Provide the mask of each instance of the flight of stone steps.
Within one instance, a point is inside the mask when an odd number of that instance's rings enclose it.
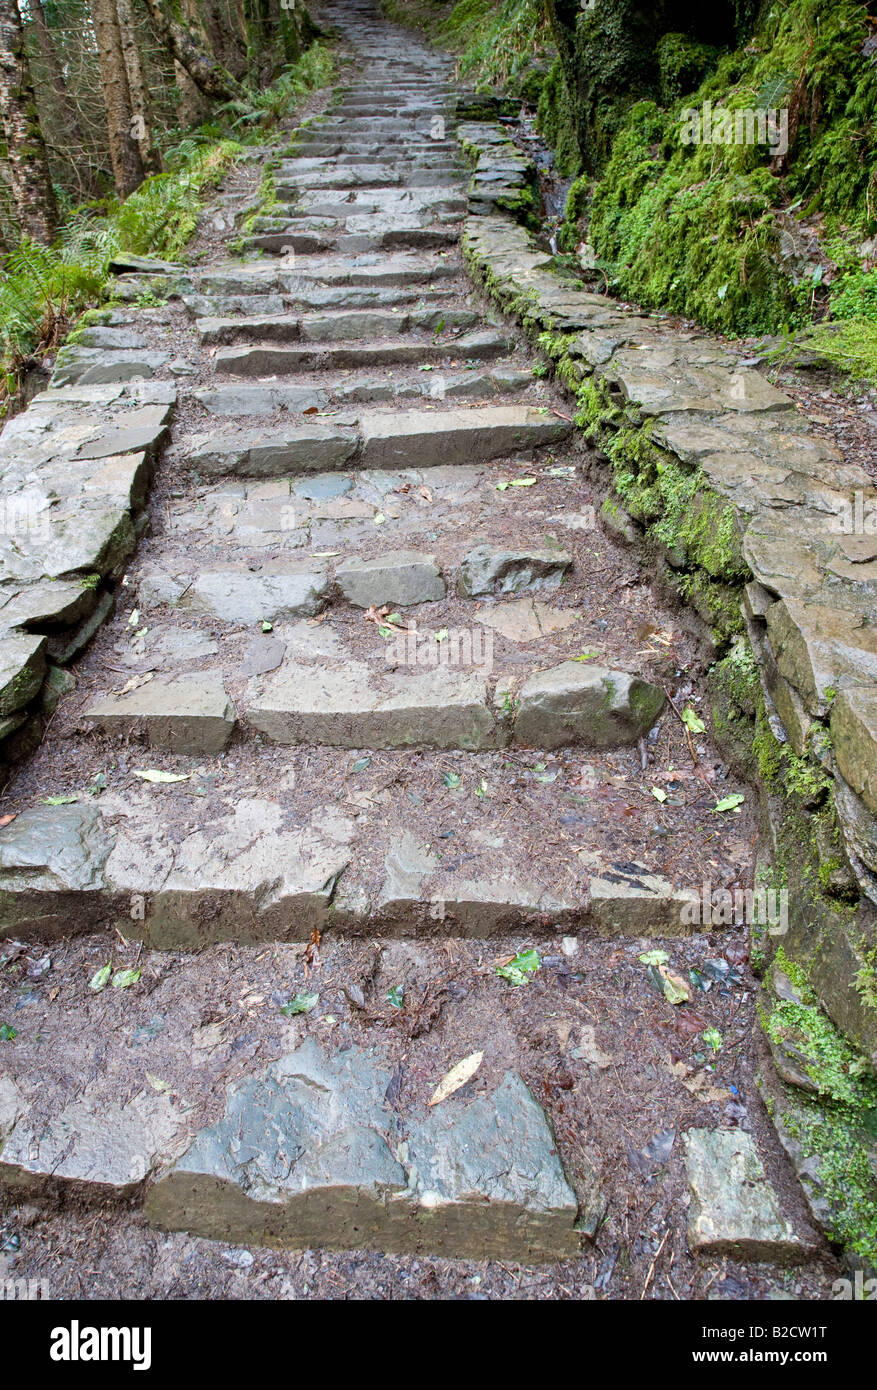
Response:
[[[570,1065],[600,1079],[605,1113],[613,1107],[593,1026],[605,1017],[587,985],[592,970],[649,992],[641,956],[656,939],[676,941],[687,965],[718,954],[696,927],[701,882],[742,883],[752,860],[748,821],[721,828],[688,757],[688,733],[665,697],[669,682],[697,703],[695,640],[650,590],[635,555],[598,529],[586,462],[566,405],[465,276],[458,247],[468,176],[457,150],[450,62],[356,3],[327,10],[352,60],[333,104],[275,157],[271,207],[247,221],[238,254],[186,272],[168,307],[117,313],[60,358],[57,386],[122,381],[145,348],[130,326],[151,325],[147,352],[160,382],[185,332],[176,418],[152,488],[149,526],[115,593],[115,614],[90,646],[39,750],[15,774],[16,817],[0,833],[2,936],[76,977],[57,1006],[31,1000],[0,1083],[0,1178],[12,1191],[141,1204],[155,1225],[230,1242],[540,1260],[574,1258],[607,1218],[597,1141],[587,1150],[562,1118],[564,1089],[541,1086],[530,1006]],[[720,1143],[695,1087],[686,1139],[691,1247],[753,1259],[802,1260],[815,1246],[792,1198],[777,1198],[749,1132]],[[748,1177],[750,1210],[712,1213],[714,1175],[738,1164]],[[465,1090],[427,1106],[444,1072],[477,1051],[485,1057]],[[245,950],[253,984],[229,992],[231,950]],[[670,766],[667,813],[652,791],[655,758]],[[740,1001],[719,985],[700,1007],[736,1011]],[[448,978],[466,962],[472,985]],[[716,1084],[713,1104],[740,1094]],[[570,997],[552,1001],[549,977]]]

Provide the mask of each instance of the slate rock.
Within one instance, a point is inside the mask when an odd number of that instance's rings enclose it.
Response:
[[[635,741],[646,734],[656,721],[665,703],[663,692],[649,683],[628,673],[579,662],[568,661],[529,678],[519,692],[514,725],[514,742],[522,746],[548,749],[577,744],[600,748],[618,747]]]

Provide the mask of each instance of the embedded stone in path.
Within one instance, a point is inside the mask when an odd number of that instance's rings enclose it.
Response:
[[[425,748],[478,750],[497,747],[503,738],[487,705],[487,683],[478,673],[454,671],[442,666],[412,674],[387,674],[384,689],[374,684],[369,667],[360,662],[350,661],[335,667],[298,667],[281,670],[267,685],[263,694],[254,694],[245,713],[250,726],[280,744],[313,744],[357,748]]]
[[[177,677],[158,677],[126,694],[111,694],[100,699],[87,708],[85,716],[107,733],[129,734],[134,731],[142,732],[150,746],[181,754],[214,754],[222,752],[235,726],[234,706],[225,691],[221,674],[217,672],[201,672]]]
[[[415,463],[420,467],[476,462],[552,443],[566,436],[571,428],[568,422],[530,407],[496,406],[440,412],[411,410],[385,414],[363,414],[360,422],[362,437],[361,461],[364,468],[384,468]]]
[[[228,622],[247,625],[263,621],[275,622],[284,619],[314,616],[320,609],[327,589],[327,578],[324,570],[300,570],[277,563],[256,573],[247,570],[221,569],[202,571],[182,597],[179,607],[209,613]]]
[[[8,715],[24,707],[39,691],[45,672],[46,637],[22,633],[9,633],[0,638],[0,717]]]
[[[803,1239],[781,1212],[776,1192],[767,1178],[751,1135],[741,1130],[718,1130],[694,1129],[684,1135],[690,1203],[688,1219],[688,1242],[692,1250],[713,1255],[725,1254],[741,1260],[802,1260],[810,1253],[814,1244]]]
[[[444,580],[433,556],[411,551],[396,551],[374,560],[351,559],[340,563],[336,570],[335,578],[346,600],[353,605],[364,608],[385,604],[404,606],[443,599],[446,593]]]
[[[273,477],[295,471],[323,471],[341,467],[355,452],[358,440],[355,432],[329,426],[308,424],[299,426],[287,426],[264,431],[223,432],[204,439],[187,456],[187,461],[197,472],[210,476],[234,473],[256,477]]]
[[[665,697],[659,688],[629,673],[574,661],[567,661],[549,670],[537,673],[522,686],[518,698],[513,741],[523,746],[549,748],[578,744],[599,748],[610,748],[633,742],[647,733],[663,709]]]
[[[455,1258],[542,1260],[575,1256],[577,1201],[565,1177],[545,1115],[518,1074],[510,1071],[490,1093],[468,1097],[465,1091],[429,1110],[424,1101],[400,1116],[386,1103],[393,1072],[378,1054],[355,1047],[331,1055],[312,1040],[228,1092],[224,1116],[199,1133],[190,1150],[150,1189],[145,1212],[157,1226],[236,1243],[279,1247],[374,1248],[388,1252],[418,1251]]]
[[[515,551],[481,545],[468,553],[462,561],[458,578],[458,590],[462,596],[471,596],[493,593],[515,593],[526,590],[557,588],[572,563],[572,556],[560,549],[530,550]]]

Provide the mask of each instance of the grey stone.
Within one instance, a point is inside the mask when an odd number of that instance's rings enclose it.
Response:
[[[221,674],[213,671],[170,677],[158,677],[124,695],[109,695],[99,699],[86,709],[85,716],[107,733],[129,734],[142,731],[149,746],[180,754],[215,754],[221,752],[227,743],[235,724],[234,708],[225,691]]]
[[[849,785],[871,811],[877,814],[877,684],[841,690],[832,704],[830,729],[837,765]]]
[[[182,598],[179,607],[210,613],[226,622],[247,625],[262,621],[276,622],[282,619],[314,616],[322,607],[327,588],[326,571],[316,569],[304,570],[278,564],[255,573],[242,570],[222,569],[202,571]]]
[[[406,910],[419,900],[421,884],[425,876],[435,871],[441,861],[410,831],[406,831],[391,844],[384,859],[384,878],[378,901],[378,910],[386,914],[399,909]]]
[[[353,605],[365,608],[387,604],[400,607],[444,599],[446,593],[444,581],[433,556],[413,551],[388,552],[379,559],[371,560],[350,559],[339,563],[334,577],[346,600]]]
[[[573,1229],[578,1205],[563,1173],[544,1114],[516,1073],[507,1073],[493,1093],[465,1102],[458,1097],[425,1113],[417,1108],[405,1117],[405,1133],[395,1133],[384,1102],[392,1075],[379,1056],[354,1047],[331,1056],[311,1039],[295,1052],[270,1065],[266,1072],[229,1091],[224,1117],[198,1135],[191,1149],[151,1188],[145,1210],[155,1224],[237,1243],[287,1247],[376,1248],[390,1253],[416,1249],[450,1257],[546,1259],[575,1255],[579,1241]]]
[[[296,482],[293,487],[294,494],[306,500],[317,501],[325,501],[334,499],[345,495],[351,491],[353,487],[352,479],[347,476],[340,476],[336,474],[326,474]]]
[[[384,690],[373,683],[368,666],[352,660],[341,666],[283,668],[267,684],[264,694],[251,694],[245,715],[250,726],[282,745],[315,743],[337,747],[485,749],[498,746],[502,735],[487,705],[487,685],[482,675],[442,667],[388,678]]]
[[[0,636],[0,716],[6,716],[24,708],[40,689],[45,673],[45,659],[46,637],[14,632]]]
[[[270,415],[281,409],[296,412],[324,409],[328,402],[328,392],[304,386],[303,385],[233,385],[195,391],[193,396],[212,414],[242,416]]]
[[[167,1156],[186,1119],[169,1095],[142,1091],[126,1102],[101,1102],[90,1099],[72,1101],[59,1113],[37,1122],[26,1112],[16,1123],[0,1154],[0,1181],[11,1187],[30,1191],[53,1190],[60,1186],[108,1197],[131,1196],[158,1163]]]
[[[99,628],[107,619],[113,611],[115,600],[114,592],[107,590],[102,593],[98,591],[97,603],[92,613],[69,635],[49,639],[47,646],[48,655],[60,666],[65,666],[85,648]]]
[[[65,806],[41,807],[21,812],[12,823],[0,830],[0,902],[3,892],[69,890],[83,892],[100,887],[103,882],[103,869],[113,844],[105,832],[99,809],[95,806],[74,804]]]
[[[570,433],[570,423],[529,407],[513,406],[491,406],[447,411],[410,410],[385,414],[363,414],[360,423],[362,438],[361,462],[364,468],[387,468],[415,465],[419,467],[476,462],[555,442]]]
[[[676,887],[663,877],[632,863],[598,863],[589,882],[589,916],[601,936],[674,936],[689,935],[701,929],[700,899],[697,889]]]
[[[202,443],[188,454],[188,464],[200,473],[209,475],[232,474],[260,477],[272,477],[302,470],[315,471],[342,467],[356,451],[357,437],[353,431],[311,424],[294,427],[290,426],[260,433],[231,435],[224,433]]]
[[[693,1251],[713,1255],[729,1255],[737,1259],[791,1261],[805,1259],[813,1247],[802,1239],[781,1212],[776,1194],[766,1176],[751,1135],[741,1130],[717,1130],[695,1129],[684,1133],[686,1167],[690,1197],[688,1224],[688,1244]]]
[[[458,580],[458,590],[462,596],[471,596],[493,593],[516,593],[526,590],[557,588],[572,563],[572,557],[563,550],[509,550],[480,545],[468,553],[462,560]]]
[[[71,673],[58,666],[49,664],[41,695],[41,708],[46,715],[53,714],[63,695],[71,692],[76,686],[76,679]]]
[[[239,674],[247,677],[267,673],[276,669],[280,666],[284,658],[286,649],[282,642],[272,637],[261,636],[253,639],[248,646],[243,662],[239,669]]]
[[[67,627],[72,626],[91,613],[97,604],[97,592],[94,586],[78,580],[44,580],[23,590],[0,609],[0,627],[25,627],[29,625]]]
[[[530,677],[519,691],[514,730],[514,741],[525,747],[554,748],[572,744],[609,748],[633,742],[647,733],[663,709],[665,698],[662,691],[649,683],[628,673],[568,660],[558,666]]]
[[[181,579],[158,568],[151,568],[141,572],[136,581],[136,590],[140,604],[147,609],[160,605],[176,606],[191,582],[188,577]]]

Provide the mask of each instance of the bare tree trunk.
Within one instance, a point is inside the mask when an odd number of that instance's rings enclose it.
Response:
[[[189,127],[198,125],[204,120],[209,108],[207,100],[193,81],[184,67],[175,58],[174,69],[176,84],[179,94],[177,109],[180,127]]]
[[[242,95],[241,87],[228,71],[207,51],[191,30],[171,17],[165,10],[160,0],[145,0],[158,36],[172,56],[179,62],[206,97],[224,102]]]
[[[115,0],[92,0],[91,9],[97,44],[108,129],[110,155],[116,191],[120,198],[127,197],[144,179],[144,169],[137,137],[139,128],[132,105]]]
[[[26,55],[21,17],[16,0],[0,0],[0,117],[6,140],[9,174],[21,229],[34,239],[48,246],[54,238],[57,222],[57,208]]]
[[[135,125],[135,133],[144,169],[149,174],[161,172],[161,157],[152,135],[152,113],[148,87],[145,81],[139,46],[135,19],[131,0],[116,0],[116,6],[121,42]]]

